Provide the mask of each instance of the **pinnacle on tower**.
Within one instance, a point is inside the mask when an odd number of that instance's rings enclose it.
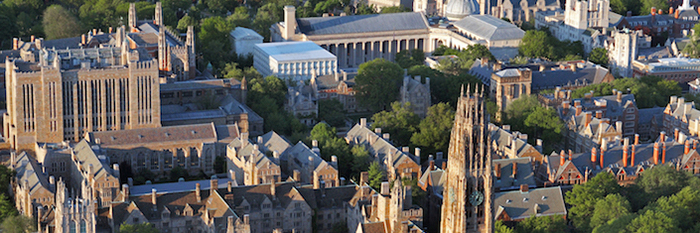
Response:
[[[135,3],[130,3],[128,14],[128,20],[129,28],[130,32],[136,32],[138,31],[137,26],[137,17],[136,12]]]
[[[160,27],[164,27],[163,21],[162,8],[160,0],[159,2],[156,2],[154,24],[159,26]]]

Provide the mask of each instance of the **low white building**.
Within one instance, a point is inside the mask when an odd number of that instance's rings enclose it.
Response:
[[[525,32],[513,24],[507,22],[489,15],[470,15],[462,19],[453,23],[459,34],[476,43],[486,46],[497,59],[509,59],[515,57],[518,53],[518,47],[525,34]]]
[[[246,56],[252,54],[255,44],[263,43],[263,36],[259,35],[258,33],[251,29],[240,27],[236,27],[235,30],[231,31],[230,34],[232,41],[233,49],[237,55],[242,56],[240,55]]]
[[[692,81],[688,82],[689,88],[689,93],[693,95],[695,95],[700,94],[700,78],[699,78]]]
[[[311,41],[303,41],[299,42],[278,42],[272,43],[256,44],[254,50],[254,67],[264,76],[273,75],[284,79],[303,80],[309,80],[314,72],[318,76],[334,74],[337,70],[337,57],[331,53]]]

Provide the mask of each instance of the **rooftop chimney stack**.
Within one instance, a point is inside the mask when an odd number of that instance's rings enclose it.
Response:
[[[662,159],[661,163],[664,164],[665,164],[666,156],[666,143],[662,143]]]
[[[130,194],[129,189],[129,185],[127,184],[123,184],[122,187],[123,197],[123,201],[128,203]]]
[[[155,191],[158,191],[154,188],[153,190],[152,188],[152,203],[154,206],[155,209],[157,207],[155,207],[157,203],[157,198],[156,194],[157,192]]]
[[[627,167],[628,163],[628,153],[629,139],[627,138],[624,139],[623,152],[622,157],[623,167]]]
[[[597,160],[597,151],[596,147],[592,147],[591,152],[591,163],[595,164]]]
[[[197,202],[201,202],[201,187],[200,183],[196,183],[196,200]]]
[[[634,145],[638,145],[639,143],[639,134],[635,134],[634,137]]]
[[[214,190],[218,189],[218,179],[215,174],[214,176],[211,177],[210,184],[210,190]]]
[[[565,155],[565,154],[564,150],[561,150],[560,155],[560,166],[563,166],[566,160]]]
[[[658,164],[659,154],[659,142],[655,142],[653,148],[653,161],[655,165]]]
[[[674,128],[674,141],[679,142],[679,130],[678,128]]]
[[[496,163],[495,166],[495,175],[497,179],[500,179],[501,177],[501,165],[500,163]]]
[[[665,131],[661,131],[660,133],[659,140],[661,142],[665,142],[665,135],[666,135]]]
[[[632,145],[631,147],[632,151],[631,156],[630,166],[634,166],[635,164],[635,159],[636,145]]]

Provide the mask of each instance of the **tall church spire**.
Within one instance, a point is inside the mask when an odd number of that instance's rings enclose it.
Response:
[[[490,145],[490,139],[488,130],[489,116],[486,111],[484,98],[477,85],[476,90],[472,95],[467,86],[467,95],[460,96],[458,100],[454,123],[451,134],[448,155],[448,163],[445,174],[447,177],[443,194],[444,198],[442,207],[441,232],[452,233],[493,232],[493,207],[492,156]]]

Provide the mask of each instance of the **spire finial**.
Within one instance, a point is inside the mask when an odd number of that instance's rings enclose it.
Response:
[[[471,95],[470,94],[470,88],[471,90],[470,85],[472,84],[468,84],[467,87],[467,96]]]
[[[462,83],[460,93],[460,97],[464,96],[464,86]]]

